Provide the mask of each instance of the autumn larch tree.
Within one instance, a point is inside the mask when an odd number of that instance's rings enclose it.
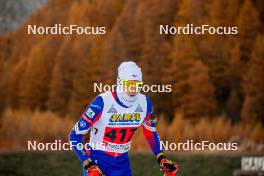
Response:
[[[32,109],[38,108],[42,110],[46,110],[47,108],[47,104],[46,104],[48,99],[49,89],[50,80],[51,66],[52,65],[49,59],[50,58],[46,58],[44,52],[44,48],[40,45],[36,45],[36,46],[32,48],[30,53],[29,58],[27,61],[26,69],[24,73],[21,73],[22,79],[19,89],[20,102],[20,106],[21,108]]]
[[[216,109],[216,104],[214,94],[214,89],[213,85],[210,81],[209,75],[209,71],[206,65],[202,62],[195,46],[189,36],[176,36],[174,39],[174,43],[171,62],[171,66],[169,69],[170,73],[167,77],[170,79],[173,86],[173,99],[172,99],[175,111],[183,112],[185,116],[190,117],[194,117],[209,116],[215,113]]]
[[[264,44],[264,36],[260,35],[256,40],[255,44],[254,45],[251,57],[248,71],[245,76],[244,79],[243,87],[245,92],[245,98],[243,106],[242,116],[242,120],[245,122],[253,123],[251,122],[261,121],[263,125],[264,123],[264,108],[263,110],[264,104],[264,52],[263,48]]]

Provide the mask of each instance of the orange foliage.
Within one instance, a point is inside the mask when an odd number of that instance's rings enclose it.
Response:
[[[18,149],[27,146],[27,140],[35,140],[39,142],[51,142],[55,140],[60,140],[67,141],[67,137],[70,130],[74,125],[74,122],[68,117],[62,118],[55,114],[51,112],[41,112],[37,110],[33,112],[25,111],[14,111],[10,110],[6,110],[1,119],[0,138],[0,148],[13,149]]]
[[[263,48],[264,38],[261,31],[263,27],[262,12],[261,6],[256,7],[260,2],[233,0],[206,0],[202,1],[188,0],[158,0],[132,1],[118,0],[114,1],[108,0],[84,1],[59,0],[50,2],[41,9],[18,29],[7,36],[0,36],[0,114],[4,112],[1,121],[1,147],[9,145],[15,147],[24,144],[26,139],[52,140],[56,137],[65,138],[73,124],[72,119],[59,117],[55,112],[63,116],[70,113],[72,118],[77,118],[84,106],[95,96],[92,89],[94,82],[109,83],[115,82],[117,66],[124,60],[135,60],[142,68],[144,81],[148,84],[172,84],[172,92],[167,94],[149,93],[154,102],[155,110],[168,116],[174,116],[170,125],[162,115],[158,127],[161,138],[176,142],[191,139],[196,140],[227,141],[235,137],[256,142],[263,143],[264,85],[263,77],[264,59]],[[171,26],[181,26],[190,23],[196,24],[227,25],[238,26],[239,35],[159,35],[159,24],[167,24]],[[25,31],[26,24],[35,24],[39,26],[52,26],[57,23],[66,26],[73,24],[85,26],[106,26],[107,34],[102,36],[82,35],[28,35]],[[135,136],[133,145],[136,150],[144,150],[146,145],[139,129]],[[9,108],[15,109],[18,111],[5,110]],[[244,124],[250,122],[249,126]]]

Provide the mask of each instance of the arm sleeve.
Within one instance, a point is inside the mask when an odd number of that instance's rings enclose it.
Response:
[[[103,100],[101,96],[98,96],[90,103],[82,114],[80,118],[71,131],[69,137],[69,141],[71,146],[73,150],[77,155],[79,159],[82,163],[87,159],[89,158],[89,154],[85,149],[83,139],[84,135],[88,132],[90,128],[100,117],[102,113],[103,107],[104,105]],[[82,146],[84,147],[79,147]]]
[[[153,113],[153,109],[151,100],[147,97],[147,113],[142,125],[144,137],[145,137],[155,156],[156,156],[161,153],[163,153],[162,148],[161,150],[160,140],[159,136],[156,130],[156,126],[157,120],[154,114]]]

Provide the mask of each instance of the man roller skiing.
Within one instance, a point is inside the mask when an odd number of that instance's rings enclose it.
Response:
[[[166,175],[175,175],[179,169],[178,165],[167,159],[166,158],[160,146],[160,140],[156,130],[156,118],[153,112],[151,100],[144,95],[139,93],[139,87],[143,85],[141,69],[132,61],[129,62],[124,62],[118,67],[117,87],[115,91],[111,92],[106,92],[99,95],[90,103],[72,130],[69,137],[71,145],[73,149],[82,163],[84,176],[131,176],[130,161],[129,163],[128,152],[130,150],[132,137],[138,127],[142,126],[144,135],[153,152],[156,157],[162,171],[164,171]],[[80,145],[72,145],[76,143],[85,145],[83,141],[84,134],[88,133],[90,129],[90,139],[88,147],[80,147]]]

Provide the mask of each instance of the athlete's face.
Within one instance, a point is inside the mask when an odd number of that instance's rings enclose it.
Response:
[[[123,80],[122,83],[124,87],[125,93],[130,96],[135,96],[139,91],[143,84],[143,82],[142,81],[132,80]]]
[[[132,97],[133,96],[134,96],[138,93],[135,87],[131,87],[130,89],[126,91],[126,94]]]

